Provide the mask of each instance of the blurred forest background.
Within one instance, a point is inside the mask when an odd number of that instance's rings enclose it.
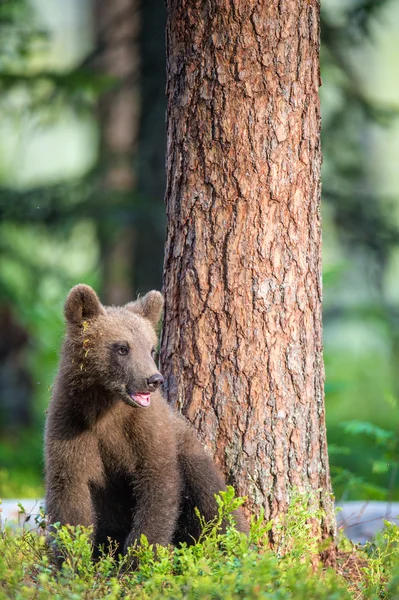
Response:
[[[165,9],[163,1],[149,0],[0,0],[0,497],[40,497],[43,493],[42,430],[63,331],[62,305],[69,287],[81,281],[94,286],[106,303],[123,303],[152,288],[161,289],[165,230],[164,187],[165,131]],[[333,483],[337,499],[399,499],[399,164],[399,3],[395,0],[322,0],[321,94],[323,123],[324,312],[327,422]]]

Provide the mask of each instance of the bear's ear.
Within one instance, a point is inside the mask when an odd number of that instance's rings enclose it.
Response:
[[[96,293],[90,286],[83,284],[78,284],[70,290],[65,303],[64,310],[65,319],[69,323],[79,325],[85,320],[94,318],[101,314],[105,314],[105,312]]]
[[[160,320],[162,313],[164,302],[163,295],[159,292],[154,290],[149,292],[144,296],[133,302],[128,303],[126,306],[127,309],[132,311],[149,320],[152,324],[154,328],[156,328]]]

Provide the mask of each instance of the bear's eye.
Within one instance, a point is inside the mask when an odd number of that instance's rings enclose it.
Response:
[[[157,356],[157,352],[155,348],[152,348],[151,353],[152,358],[155,360]]]
[[[120,346],[117,348],[117,352],[121,355],[124,356],[128,354],[129,352],[129,348],[125,346]]]

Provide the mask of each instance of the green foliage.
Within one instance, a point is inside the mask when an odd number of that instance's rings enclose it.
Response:
[[[313,527],[324,517],[318,506],[317,496],[293,491],[288,513],[278,523],[267,522],[262,515],[251,519],[250,535],[245,536],[234,529],[231,513],[242,503],[242,499],[235,498],[233,488],[229,489],[218,497],[218,517],[211,523],[205,523],[200,542],[193,546],[181,548],[152,546],[143,535],[140,544],[130,549],[127,556],[121,557],[114,546],[96,561],[91,560],[91,530],[82,527],[56,526],[51,548],[47,546],[45,535],[35,532],[16,532],[6,528],[0,535],[0,600],[12,598],[19,600],[55,598],[59,600],[96,600],[100,598],[115,600],[126,598],[145,600],[178,599],[195,600],[201,598],[216,600],[250,599],[301,600],[308,598],[313,600],[370,599],[397,599],[399,591],[399,527],[389,522],[374,542],[360,552],[347,547],[341,554],[341,562],[345,563],[347,555],[357,560],[357,567],[345,579],[338,573],[317,563],[320,547]],[[270,548],[269,536],[273,528],[274,549]],[[230,522],[225,533],[221,533],[221,523]],[[63,559],[55,565],[54,555]]]
[[[385,527],[383,531],[377,535],[375,541],[367,545],[365,551],[368,555],[367,567],[363,568],[364,576],[364,589],[366,597],[375,598],[399,598],[399,526],[392,522],[384,521]]]
[[[14,69],[26,68],[26,60],[31,53],[34,45],[45,36],[44,32],[38,27],[32,5],[26,0],[3,0],[0,4],[0,84],[3,83],[3,76],[7,73]]]
[[[1,0],[0,5],[0,88],[2,92],[1,105],[10,117],[23,114],[27,111],[36,118],[40,115],[41,124],[48,122],[50,118],[59,113],[60,109],[71,108],[77,111],[91,110],[99,95],[108,91],[118,83],[115,79],[103,74],[95,73],[87,68],[85,61],[80,65],[75,65],[71,70],[47,69],[43,66],[43,59],[49,52],[50,33],[42,26],[32,3],[27,0]]]
[[[40,600],[53,597],[59,600],[72,598],[89,600],[129,598],[150,599],[190,599],[204,598],[226,600],[235,598],[252,599],[263,598],[281,600],[310,598],[335,600],[351,598],[346,582],[332,570],[314,566],[314,552],[317,542],[309,544],[310,531],[308,525],[320,513],[308,508],[310,497],[295,493],[288,516],[279,525],[279,538],[283,541],[277,552],[270,549],[268,536],[272,525],[261,517],[252,519],[249,537],[238,533],[230,523],[225,534],[220,532],[222,521],[231,520],[231,512],[241,504],[242,500],[235,498],[231,487],[218,498],[218,516],[212,524],[206,524],[200,543],[190,547],[184,545],[180,548],[151,546],[143,535],[139,545],[131,549],[125,558],[118,557],[114,548],[94,563],[91,559],[91,531],[80,527],[58,527],[53,543],[57,546],[57,554],[63,557],[62,567],[58,570],[54,563],[51,550],[47,548],[44,536],[36,533],[16,533],[7,529],[0,538],[0,600],[11,598],[22,600],[34,598]],[[132,562],[138,566],[136,570],[130,569]]]
[[[397,400],[391,395],[387,395],[385,399],[391,408],[393,417],[392,424],[395,429],[388,429],[380,427],[369,421],[354,420],[343,422],[341,426],[348,439],[358,436],[371,438],[372,442],[373,454],[367,461],[371,474],[380,476],[385,478],[385,486],[373,484],[362,476],[353,474],[350,470],[334,464],[334,455],[343,454],[349,455],[351,452],[350,448],[331,445],[329,451],[332,462],[331,469],[335,490],[343,486],[347,494],[353,489],[366,498],[372,497],[382,500],[390,500],[394,497],[395,487],[399,466],[399,410]]]
[[[0,469],[0,493],[2,498],[39,498],[43,496],[44,492],[43,483],[41,475],[38,471],[37,464],[42,465],[43,461],[42,456],[42,446],[40,437],[36,435],[31,438],[26,446],[21,446],[21,441],[28,436],[22,435],[16,443],[2,441],[0,444],[0,454],[2,457],[2,466]],[[9,456],[13,449],[15,449],[14,460]],[[40,443],[40,451],[37,453],[37,447]],[[29,452],[27,448],[33,451]]]
[[[342,425],[344,432],[353,435],[366,434],[372,436],[375,440],[378,445],[386,446],[388,441],[394,439],[395,435],[393,431],[389,431],[381,428],[369,422],[365,422],[355,420],[351,421],[345,422]]]
[[[324,3],[321,7],[321,33],[322,37],[321,60],[323,83],[320,92],[323,110],[323,134],[324,174],[323,197],[331,207],[342,244],[353,249],[361,248],[367,259],[378,261],[379,271],[374,275],[377,280],[381,275],[388,252],[399,243],[398,227],[391,216],[395,198],[382,198],[369,185],[364,186],[359,183],[367,179],[367,156],[364,150],[364,132],[370,130],[371,125],[388,126],[399,113],[398,108],[372,101],[366,92],[364,83],[355,60],[355,52],[366,39],[372,39],[372,30],[384,7],[388,5],[388,0],[360,0],[356,2]],[[391,205],[391,210],[387,210],[387,205]]]

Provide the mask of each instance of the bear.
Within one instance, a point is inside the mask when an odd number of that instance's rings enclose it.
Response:
[[[156,330],[163,308],[163,297],[160,292],[150,291],[144,296],[121,307],[103,306],[94,290],[86,284],[79,284],[70,290],[64,306],[66,332],[61,352],[59,369],[55,379],[45,427],[45,462],[46,508],[50,530],[57,521],[61,524],[93,526],[93,555],[98,556],[101,547],[107,548],[111,539],[122,555],[145,534],[150,544],[192,544],[200,537],[201,527],[195,511],[195,506],[208,522],[218,514],[215,494],[226,488],[225,481],[196,436],[192,427],[162,396],[161,389],[163,378],[155,363],[157,340]],[[248,528],[242,512],[238,510],[234,515],[238,531],[247,532]]]

